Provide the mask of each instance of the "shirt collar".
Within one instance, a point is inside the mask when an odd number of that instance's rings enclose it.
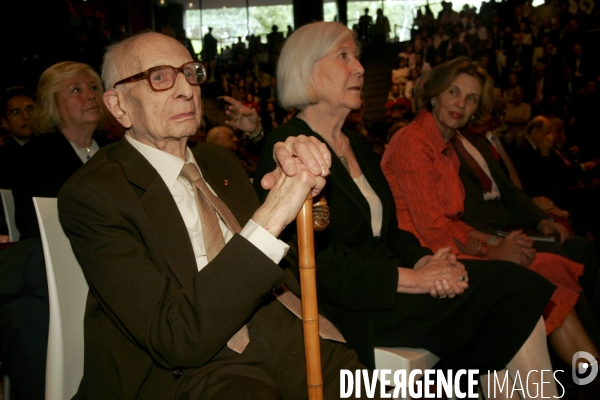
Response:
[[[11,138],[21,146],[23,146],[30,140],[28,139],[24,139],[18,138],[15,136],[14,136]]]
[[[190,149],[186,146],[186,159],[185,161],[171,154],[140,142],[126,134],[125,138],[135,149],[139,151],[156,170],[163,180],[169,189],[171,189],[178,178],[185,163],[192,163],[198,165]]]
[[[416,123],[421,127],[425,135],[431,142],[435,150],[440,153],[445,152],[448,148],[452,148],[451,141],[448,141],[448,143],[444,142],[443,138],[435,120],[432,113],[425,109],[422,109],[419,113],[415,119]]]
[[[524,137],[530,144],[533,148],[534,150],[538,150],[538,148],[536,144],[526,135]]]

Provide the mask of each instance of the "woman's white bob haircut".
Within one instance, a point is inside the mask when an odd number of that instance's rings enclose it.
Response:
[[[315,22],[303,26],[294,32],[285,42],[281,52],[276,71],[278,96],[280,104],[285,109],[295,108],[300,110],[309,105],[317,103],[320,99],[317,94],[312,77],[312,71],[316,62],[345,41],[353,38],[352,31],[342,24],[335,22]]]

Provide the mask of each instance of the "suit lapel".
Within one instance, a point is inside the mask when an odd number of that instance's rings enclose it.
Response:
[[[364,218],[370,221],[371,218],[370,213],[370,209],[368,203],[360,191],[358,187],[339,159],[339,158],[335,156],[333,150],[329,148],[332,153],[332,158],[333,158],[330,178],[330,182],[332,183],[351,200],[360,211]]]
[[[125,140],[122,140],[114,153],[115,160],[121,164],[126,178],[136,189],[140,206],[150,226],[149,232],[162,233],[154,237],[156,247],[160,249],[160,255],[164,256],[166,263],[179,282],[183,287],[192,280],[198,271],[190,239],[182,217],[169,190],[160,176],[147,160]]]

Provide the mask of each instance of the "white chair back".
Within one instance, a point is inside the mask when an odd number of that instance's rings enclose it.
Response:
[[[385,369],[391,370],[393,376],[394,372],[398,370],[405,370],[407,379],[412,370],[418,369],[422,371],[432,368],[440,359],[432,353],[424,349],[405,348],[399,347],[395,348],[385,347],[375,347],[375,367],[380,370]],[[403,399],[410,400],[409,396]],[[420,374],[417,378],[421,376]]]
[[[72,398],[76,393],[83,375],[84,351],[84,313],[88,290],[88,286],[81,269],[74,255],[70,243],[59,222],[56,198],[33,198],[41,234],[47,274],[50,314],[48,346],[46,369],[46,385],[45,396],[46,400],[61,400]]]
[[[9,238],[11,242],[15,242],[19,240],[20,234],[17,228],[15,221],[15,210],[14,199],[12,194],[12,190],[6,189],[0,189],[0,196],[1,198],[9,234]]]

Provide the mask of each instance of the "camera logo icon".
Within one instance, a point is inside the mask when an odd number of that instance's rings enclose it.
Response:
[[[596,377],[598,373],[598,364],[594,357],[591,354],[584,351],[579,351],[574,354],[572,358],[572,377],[575,384],[580,385],[586,385],[593,381]],[[581,362],[577,364],[577,359],[584,359],[588,362]]]

